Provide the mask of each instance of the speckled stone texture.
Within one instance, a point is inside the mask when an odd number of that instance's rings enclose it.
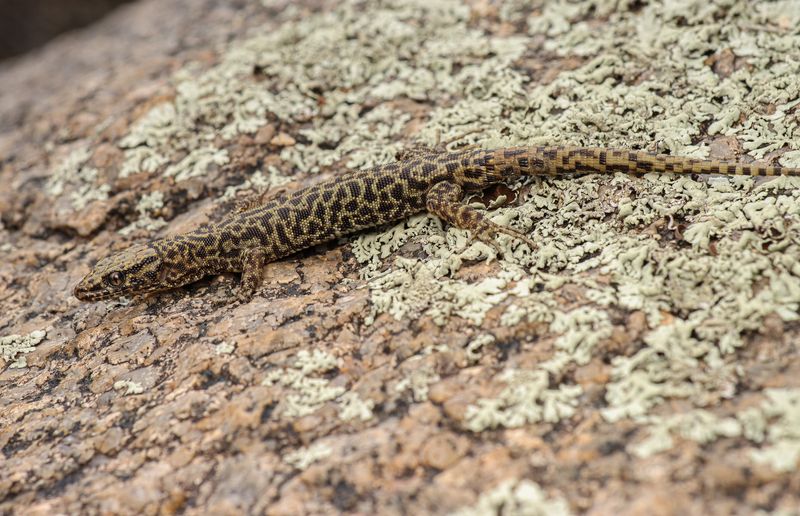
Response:
[[[415,143],[457,138],[455,145],[613,145],[695,156],[798,165],[800,17],[792,3],[724,0],[530,2],[378,1],[321,2],[141,0],[0,70],[0,513],[380,514],[717,514],[793,513],[800,504],[800,325],[800,183],[784,178],[773,180],[606,176],[533,180],[493,190],[481,199],[496,222],[522,230],[541,245],[534,254],[501,239],[503,254],[426,214],[303,252],[266,266],[264,283],[250,303],[235,302],[236,276],[213,277],[171,292],[125,302],[80,303],[69,294],[94,261],[128,245],[218,220],[240,203],[273,196],[386,160]]]

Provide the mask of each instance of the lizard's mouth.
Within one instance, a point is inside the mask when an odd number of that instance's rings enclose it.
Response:
[[[78,299],[85,302],[91,302],[109,299],[116,299],[124,296],[131,297],[139,297],[148,294],[165,291],[175,287],[168,285],[155,285],[145,286],[132,284],[112,288],[103,283],[99,284],[92,278],[87,276],[76,285],[73,290],[73,295]],[[193,278],[195,280],[200,278]]]
[[[129,294],[134,290],[129,287],[116,288],[111,290],[103,285],[98,285],[88,277],[82,280],[73,288],[73,295],[78,299],[82,301],[90,302],[119,297],[121,297]]]
[[[78,299],[82,301],[95,301],[105,299],[111,297],[115,294],[99,289],[92,285],[87,283],[85,279],[77,284],[73,290],[73,295]]]

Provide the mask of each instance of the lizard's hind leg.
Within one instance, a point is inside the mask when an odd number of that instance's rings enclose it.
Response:
[[[242,262],[242,272],[241,283],[237,292],[237,297],[241,302],[245,303],[251,300],[262,281],[263,275],[263,268],[266,262],[266,252],[261,248],[251,248],[243,251]]]
[[[503,250],[499,246],[494,237],[498,234],[505,234],[523,242],[533,251],[537,248],[536,244],[527,236],[513,229],[499,225],[489,220],[484,214],[473,207],[466,204],[463,200],[463,189],[458,185],[447,181],[435,184],[428,192],[426,199],[427,210],[454,226],[463,229],[469,230],[474,237],[491,246],[502,254]]]

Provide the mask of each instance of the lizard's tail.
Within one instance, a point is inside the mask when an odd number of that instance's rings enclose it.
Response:
[[[490,151],[496,169],[504,170],[506,176],[531,175],[553,175],[583,173],[609,173],[620,172],[632,174],[642,174],[652,172],[690,174],[705,174],[767,176],[800,176],[800,168],[790,168],[777,166],[706,160],[677,156],[619,149],[570,147],[512,147]]]

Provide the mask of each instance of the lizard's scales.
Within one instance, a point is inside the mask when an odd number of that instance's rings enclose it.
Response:
[[[101,260],[75,288],[75,296],[83,300],[96,300],[129,294],[147,293],[185,285],[208,275],[226,272],[243,272],[240,298],[249,299],[259,285],[264,264],[322,242],[367,228],[398,220],[427,209],[452,224],[471,231],[476,237],[493,245],[496,233],[505,233],[523,241],[533,248],[535,244],[526,236],[514,230],[492,223],[479,211],[462,202],[463,192],[481,190],[493,184],[511,181],[523,175],[558,175],[574,173],[675,173],[767,176],[785,175],[800,176],[800,169],[774,166],[723,162],[616,149],[569,147],[513,147],[490,150],[472,150],[457,152],[418,152],[401,161],[377,166],[307,187],[249,210],[233,214],[220,222],[180,235],[167,237],[131,247]]]

